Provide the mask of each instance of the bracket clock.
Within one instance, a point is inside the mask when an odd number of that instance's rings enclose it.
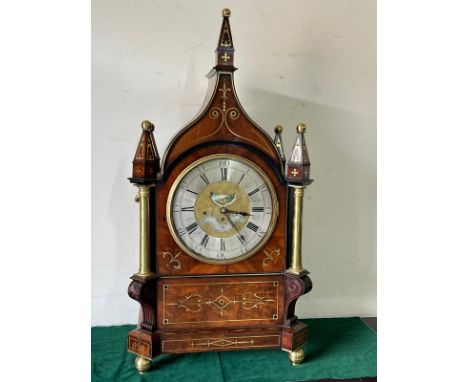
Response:
[[[298,364],[305,358],[301,346],[308,341],[308,327],[295,316],[295,305],[298,298],[312,289],[312,283],[301,263],[302,205],[305,185],[310,184],[308,155],[304,135],[306,126],[299,123],[290,159],[286,163],[281,135],[282,127],[276,126],[274,139],[252,121],[243,109],[237,97],[234,85],[234,48],[229,21],[230,11],[225,8],[216,54],[216,66],[208,73],[209,89],[203,106],[197,117],[173,138],[161,160],[154,136],[154,125],[148,121],[143,121],[141,136],[133,162],[133,172],[130,181],[138,187],[137,200],[140,212],[140,265],[128,289],[129,296],[141,304],[138,328],[128,333],[128,350],[137,355],[135,364],[140,373],[149,370],[153,358],[162,353],[184,353],[252,349],[280,348],[288,352],[292,364]]]

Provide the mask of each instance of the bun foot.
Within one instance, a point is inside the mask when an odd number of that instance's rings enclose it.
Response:
[[[135,360],[135,366],[139,373],[143,373],[148,371],[151,369],[152,365],[152,361],[147,359],[140,356],[137,356]]]
[[[298,350],[291,351],[289,354],[289,358],[293,366],[299,365],[304,359],[305,358],[304,351],[301,349],[296,349]]]

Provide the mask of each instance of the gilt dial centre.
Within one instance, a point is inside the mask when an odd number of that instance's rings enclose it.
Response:
[[[195,217],[198,224],[204,232],[211,236],[218,238],[228,238],[236,235],[245,228],[249,220],[248,217],[250,215],[251,205],[250,200],[247,194],[240,186],[233,182],[229,181],[221,181],[208,184],[199,194],[195,203]]]

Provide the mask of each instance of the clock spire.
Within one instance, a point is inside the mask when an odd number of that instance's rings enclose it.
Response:
[[[154,124],[146,120],[141,123],[142,131],[140,139],[134,158],[132,176],[129,180],[133,183],[146,184],[150,184],[155,183],[160,167],[160,160],[153,134]]]
[[[234,48],[230,26],[229,19],[231,12],[228,8],[222,10],[223,20],[219,39],[218,44],[216,51],[216,64],[215,68],[218,70],[229,70],[233,71],[237,69],[234,66]]]
[[[304,134],[306,130],[306,124],[301,123],[296,126],[297,133],[290,158],[287,164],[287,177],[288,183],[294,184],[307,185],[311,183],[310,176],[310,163]]]

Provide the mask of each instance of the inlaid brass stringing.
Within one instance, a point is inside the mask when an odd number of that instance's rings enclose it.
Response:
[[[162,351],[168,350],[166,344],[183,343],[189,343],[192,348],[202,347],[211,348],[227,348],[231,347],[234,348],[239,347],[258,348],[276,346],[280,346],[280,336],[275,334],[273,335],[262,335],[240,336],[233,336],[217,338],[196,338],[198,339],[190,338],[186,339],[164,340],[162,342]]]
[[[229,297],[224,294],[223,288],[221,288],[220,295],[213,300],[209,298],[207,300],[198,293],[184,296],[183,298],[177,299],[177,302],[173,303],[168,303],[167,305],[175,306],[178,308],[183,308],[187,312],[199,312],[203,310],[204,306],[213,307],[217,308],[221,316],[223,316],[226,309],[232,305],[240,304],[240,307],[245,310],[257,309],[259,306],[264,305],[270,302],[275,302],[277,300],[266,297],[259,296],[259,292],[253,291],[244,292],[240,298],[233,297]]]
[[[189,323],[199,323],[225,321],[237,321],[276,320],[279,316],[279,285],[278,281],[261,281],[263,282],[254,281],[252,282],[242,282],[242,284],[252,284],[257,285],[264,284],[273,286],[274,296],[268,296],[260,295],[261,292],[253,290],[243,292],[241,296],[226,296],[223,286],[238,285],[238,283],[227,282],[223,283],[189,284],[185,284],[182,286],[220,286],[220,293],[215,299],[205,298],[199,293],[194,293],[175,298],[176,301],[167,301],[166,291],[170,288],[167,284],[163,284],[163,324],[176,324],[187,323],[178,321],[170,322],[166,314],[166,307],[172,306],[183,309],[186,312],[197,313],[202,312],[205,307],[211,308],[218,312],[220,316],[221,320],[194,320]],[[242,310],[257,310],[260,306],[272,304],[275,306],[275,311],[270,317],[265,317],[242,319],[222,319],[225,313],[225,309],[239,305]]]

